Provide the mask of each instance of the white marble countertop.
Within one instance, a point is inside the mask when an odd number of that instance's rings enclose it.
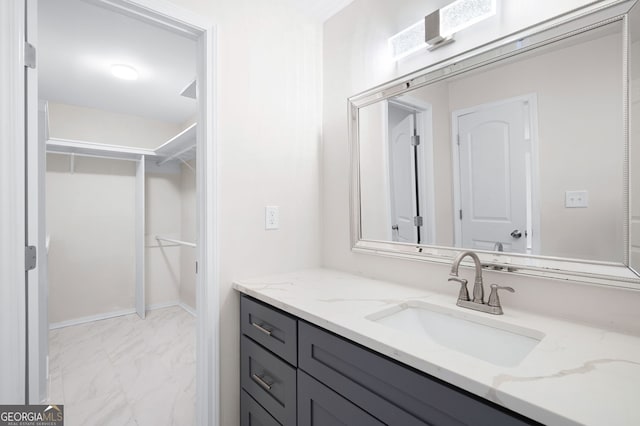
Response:
[[[539,331],[545,336],[520,364],[514,367],[499,366],[368,320],[367,316],[401,303],[419,301],[483,317],[488,315],[455,306],[455,297],[436,293],[418,288],[364,278],[326,269],[313,269],[234,282],[235,289],[394,359],[545,424],[554,425],[640,425],[640,337],[627,335],[545,317],[504,307],[505,313],[501,316],[489,315],[494,320]]]

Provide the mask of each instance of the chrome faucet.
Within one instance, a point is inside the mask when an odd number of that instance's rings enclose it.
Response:
[[[498,295],[498,290],[506,290],[512,292],[516,292],[512,287],[500,286],[491,283],[491,292],[487,303],[484,302],[484,292],[482,274],[482,265],[478,256],[473,251],[462,251],[454,260],[452,264],[449,281],[459,282],[460,288],[457,302],[457,306],[463,307],[492,314],[501,315],[503,312]],[[475,274],[473,292],[473,300],[470,300],[467,288],[467,280],[458,277],[458,272],[461,261],[468,256],[473,259],[475,266]]]

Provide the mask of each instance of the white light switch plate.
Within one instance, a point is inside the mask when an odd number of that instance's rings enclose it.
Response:
[[[265,230],[274,230],[279,229],[279,206],[265,206]]]
[[[565,191],[565,208],[584,208],[588,207],[588,191],[584,190],[578,191]]]

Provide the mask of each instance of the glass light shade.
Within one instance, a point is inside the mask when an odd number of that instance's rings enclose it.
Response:
[[[128,65],[120,64],[115,64],[111,66],[111,72],[115,77],[126,80],[138,80],[138,73],[136,69]]]
[[[424,34],[424,20],[421,20],[408,28],[398,33],[390,38],[389,41],[392,51],[393,59],[396,61],[427,46]]]
[[[440,33],[442,37],[447,37],[459,31],[496,14],[496,0],[458,0],[440,9]]]

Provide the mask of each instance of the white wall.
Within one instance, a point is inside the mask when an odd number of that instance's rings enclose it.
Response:
[[[145,297],[147,306],[151,307],[179,301],[181,280],[180,246],[165,242],[160,243],[154,238],[158,235],[170,238],[181,239],[181,206],[182,200],[180,175],[176,170],[172,172],[147,172],[145,178],[145,239],[146,243],[145,252]]]
[[[392,240],[391,230],[390,184],[388,163],[389,157],[388,138],[384,135],[387,131],[386,119],[388,108],[385,102],[379,102],[365,107],[359,111],[360,147],[360,175],[368,177],[360,181],[360,194],[363,213],[361,220],[362,234],[364,238],[372,240]]]
[[[182,130],[181,125],[142,117],[114,113],[85,107],[49,102],[49,125],[50,137],[107,144],[153,149],[164,143]]]
[[[454,304],[457,288],[447,283],[449,268],[445,265],[439,265],[351,253],[349,237],[349,185],[348,125],[345,105],[348,97],[384,82],[505,35],[591,2],[580,0],[558,2],[550,0],[529,0],[501,2],[502,10],[499,15],[457,35],[456,42],[431,53],[423,53],[396,64],[390,61],[386,49],[388,37],[418,20],[427,13],[441,6],[446,1],[382,0],[355,0],[351,5],[325,23],[323,43],[323,201],[323,261],[325,266],[371,277],[419,286],[449,293]],[[518,292],[502,296],[506,311],[510,306],[592,323],[619,330],[640,332],[640,314],[637,307],[640,302],[640,294],[636,292],[550,280],[536,279],[485,271],[485,282],[513,286]]]
[[[265,274],[316,266],[320,265],[320,175],[321,103],[321,27],[293,10],[284,0],[265,1],[261,0],[171,0],[176,4],[208,18],[216,25],[217,39],[217,136],[219,145],[220,209],[219,226],[220,272],[220,335],[221,425],[239,425],[239,295],[231,288],[232,280]],[[264,208],[267,204],[280,206],[280,230],[264,231]],[[339,110],[346,111],[343,103]]]
[[[47,231],[51,238],[48,259],[49,297],[49,321],[53,323],[125,310],[134,308],[135,270],[134,256],[135,180],[135,163],[130,161],[77,157],[75,161],[75,171],[70,173],[70,155],[47,154]]]

